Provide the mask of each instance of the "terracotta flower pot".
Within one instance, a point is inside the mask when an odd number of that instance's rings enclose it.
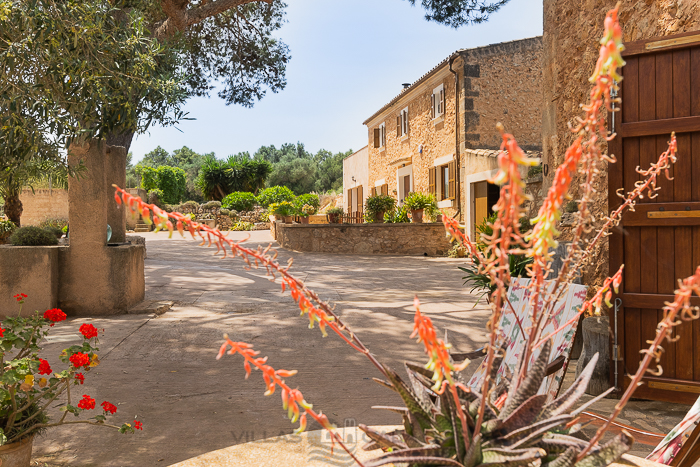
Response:
[[[293,216],[282,216],[282,219],[285,224],[292,224],[293,222]]]
[[[34,436],[32,435],[17,442],[1,446],[0,447],[0,465],[3,467],[30,467],[33,441]]]
[[[309,224],[309,217],[307,216],[300,216],[300,223],[303,224]]]
[[[423,219],[423,209],[418,209],[420,210],[411,210],[412,217],[411,218],[411,222],[414,223],[422,223]]]
[[[384,217],[385,211],[381,211],[376,213],[375,214],[374,219],[375,223],[384,223]]]
[[[327,214],[327,218],[329,223],[333,224],[337,224],[340,223],[340,214]]]

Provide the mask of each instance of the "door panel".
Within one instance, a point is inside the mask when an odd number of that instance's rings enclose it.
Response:
[[[627,193],[640,178],[635,168],[647,169],[666,150],[670,128],[678,128],[678,161],[670,172],[674,180],[658,179],[660,190],[655,198],[645,197],[639,201],[639,210],[624,217],[622,223],[610,238],[610,272],[614,272],[625,263],[624,278],[621,289],[622,307],[618,320],[618,341],[621,346],[618,367],[618,386],[626,387],[629,381],[627,375],[635,373],[641,359],[640,350],[648,347],[647,340],[654,339],[657,324],[663,317],[663,302],[671,297],[679,279],[691,275],[700,263],[700,216],[700,193],[700,119],[694,118],[700,115],[700,43],[690,44],[684,48],[646,52],[643,42],[631,43],[625,58],[627,64],[622,71],[624,79],[621,84],[622,110],[614,115],[618,137],[610,145],[610,151],[617,156],[618,163],[609,167],[609,208],[613,209],[621,203],[614,193],[622,185]],[[673,343],[664,343],[664,352],[660,362],[663,368],[662,376],[645,378],[648,383],[637,390],[635,397],[692,403],[700,392],[700,338],[700,322],[680,324],[674,331],[679,340]]]

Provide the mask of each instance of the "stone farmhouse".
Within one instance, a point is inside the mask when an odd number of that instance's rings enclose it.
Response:
[[[368,129],[368,174],[365,186],[345,186],[345,193],[349,200],[359,192],[365,197],[382,193],[395,197],[400,205],[409,192],[428,192],[436,195],[438,206],[465,222],[469,232],[489,214],[498,197],[498,188],[486,182],[495,174],[497,153],[501,140],[495,124],[502,122],[508,131],[516,135],[522,148],[539,154],[542,146],[542,36],[456,51],[411,85],[404,85],[403,91],[370,116],[364,123]],[[354,203],[347,209],[351,212],[362,208],[362,203]]]

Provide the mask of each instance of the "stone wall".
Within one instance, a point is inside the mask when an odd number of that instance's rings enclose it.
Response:
[[[68,194],[67,190],[61,189],[35,189],[32,193],[32,189],[23,189],[20,197],[23,207],[23,212],[21,218],[21,222],[23,226],[37,225],[47,219],[68,219]]]
[[[273,234],[280,246],[291,250],[307,252],[372,255],[409,255],[444,256],[451,246],[442,223],[402,224],[324,224],[317,225],[305,224],[286,224],[276,221]]]
[[[599,40],[603,32],[603,22],[606,12],[615,6],[617,0],[544,0],[544,49],[545,53],[543,135],[543,163],[549,164],[549,173],[544,182],[544,189],[549,187],[556,168],[562,161],[567,147],[574,139],[568,128],[569,121],[581,114],[579,104],[586,101],[590,88],[588,79],[594,68],[600,47]],[[645,0],[634,2],[622,2],[620,10],[620,20],[626,42],[691,31],[700,30],[700,4],[695,0]],[[597,260],[584,270],[583,283],[590,285],[601,285],[608,273],[609,259],[607,239],[592,256]],[[595,187],[597,191],[592,208],[592,213],[599,222],[607,212],[608,184],[607,171],[603,171]],[[575,180],[572,187],[577,187],[580,182]],[[566,240],[566,232],[561,237]]]

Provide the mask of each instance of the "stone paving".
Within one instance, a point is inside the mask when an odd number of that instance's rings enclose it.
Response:
[[[86,394],[118,404],[115,423],[137,419],[144,423],[144,431],[127,437],[103,428],[78,425],[54,428],[34,443],[36,466],[167,466],[205,453],[244,442],[290,433],[295,429],[285,417],[278,394],[265,398],[261,375],[254,373],[246,382],[241,357],[227,356],[218,362],[214,358],[226,332],[234,339],[254,344],[275,368],[300,370],[288,383],[302,390],[307,400],[341,427],[347,422],[374,425],[397,424],[401,420],[394,414],[370,409],[373,405],[400,405],[398,397],[370,380],[379,375],[369,361],[332,335],[324,339],[317,328],[311,331],[288,294],[282,294],[278,285],[272,284],[261,270],[246,270],[240,259],[214,257],[214,250],[197,246],[196,241],[147,232],[146,293],[148,300],[171,300],[176,304],[164,315],[131,315],[72,320],[55,328],[43,354],[52,356],[79,339],[75,332],[80,323],[89,322],[106,331],[101,341],[101,364],[76,394]],[[408,339],[412,328],[414,294],[421,298],[422,308],[440,329],[450,328],[449,339],[459,351],[473,349],[486,342],[485,324],[489,311],[462,287],[460,259],[420,257],[387,257],[292,253],[279,249],[279,260],[283,263],[294,256],[294,272],[323,297],[336,305],[336,310],[382,361],[399,369],[404,360],[424,361],[421,347]],[[667,432],[688,409],[687,405],[632,402],[622,421],[653,431]],[[249,246],[268,245],[272,240],[267,231],[230,233],[233,238],[247,238]],[[604,401],[595,410],[601,414],[612,409],[615,401]],[[642,446],[633,452],[644,456],[650,449]]]

